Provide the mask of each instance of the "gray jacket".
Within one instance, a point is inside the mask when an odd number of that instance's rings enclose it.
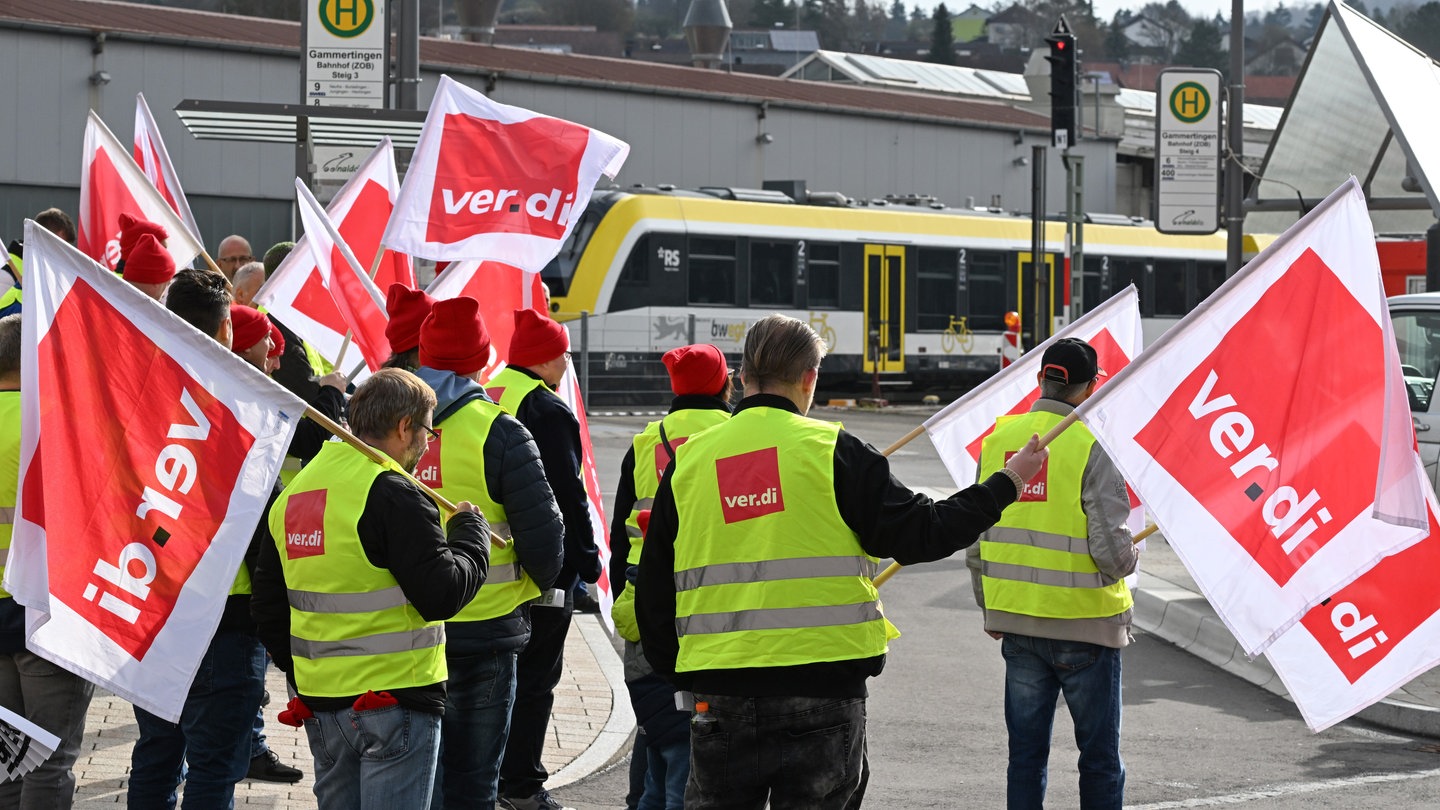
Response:
[[[1081,504],[1087,520],[1088,551],[1100,573],[1112,583],[1136,571],[1139,556],[1126,523],[1131,508],[1125,482],[1114,464],[1097,441],[1091,449],[1082,478]],[[1011,633],[1035,637],[1086,642],[1114,648],[1125,647],[1131,640],[1132,609],[1110,617],[1086,619],[1056,619],[992,610],[985,610],[985,629],[992,632]],[[985,609],[981,574],[980,542],[967,548],[966,563],[970,571],[976,604]],[[1031,407],[1031,412],[1043,411],[1063,416],[1073,412],[1073,406],[1057,400],[1040,399]],[[982,533],[981,542],[988,538]]]

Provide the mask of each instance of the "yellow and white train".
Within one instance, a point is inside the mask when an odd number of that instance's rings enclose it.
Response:
[[[798,205],[779,192],[718,189],[688,191],[664,187],[598,192],[559,255],[543,272],[557,318],[570,321],[585,312],[592,398],[607,403],[655,399],[669,387],[658,355],[691,341],[714,343],[733,358],[740,354],[748,326],[768,313],[781,312],[810,322],[830,345],[820,387],[831,392],[868,390],[876,373],[888,394],[962,390],[999,369],[1006,312],[1020,313],[1022,346],[1032,346],[1063,323],[1072,297],[1061,222],[1047,222],[1044,261],[1031,262],[1031,222],[1026,216],[942,208],[934,204]],[[1225,237],[1160,235],[1149,223],[1111,215],[1084,227],[1083,303],[1092,307],[1132,282],[1138,287],[1148,340],[1189,311],[1224,281]],[[839,203],[839,195],[809,195]]]

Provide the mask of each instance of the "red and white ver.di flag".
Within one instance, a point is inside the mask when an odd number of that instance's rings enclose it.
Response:
[[[312,258],[351,336],[371,372],[379,370],[392,353],[384,330],[388,322],[384,297],[366,271],[360,267],[357,258],[301,178],[295,180],[300,212]],[[335,361],[337,368],[343,370],[348,366],[343,347]]]
[[[1351,582],[1384,557],[1409,546],[1427,535],[1426,480],[1414,446],[1406,391],[1390,327],[1370,222],[1360,186],[1353,177],[1077,409],[1146,505],[1222,620],[1249,654],[1258,654],[1311,608]]]
[[[1121,369],[1130,363],[1143,349],[1142,326],[1136,289],[1131,285],[1066,327],[972,390],[924,421],[926,431],[958,488],[975,484],[982,440],[994,429],[996,416],[1027,412],[1040,395],[1038,376],[1044,351],[1054,342],[1064,338],[1079,338],[1096,348],[1099,366],[1109,374],[1098,381],[1102,387]]]
[[[477,92],[442,75],[405,178],[396,207],[382,238],[383,244],[402,252],[438,261],[497,260],[537,273],[554,257],[584,211],[600,175],[615,177],[628,154],[629,145],[598,130],[494,102]]]
[[[123,213],[161,224],[169,234],[165,245],[178,267],[186,267],[203,249],[186,224],[174,211],[120,142],[92,110],[87,119],[82,163],[77,247],[85,254],[112,270],[120,259],[119,238],[119,217]]]
[[[596,584],[596,597],[600,604],[600,616],[607,628],[614,634],[615,630],[610,611],[614,597],[609,575],[611,554],[608,532],[609,527],[603,503],[603,497],[586,413],[578,382],[577,372],[573,365],[568,367],[558,386],[557,392],[575,414],[579,422],[582,451],[582,477],[587,495],[587,502],[594,539],[599,551],[600,577]],[[543,306],[543,302],[537,302],[537,309]]]
[[[22,428],[17,517],[3,586],[27,609],[28,648],[159,716],[176,721],[274,483],[304,403],[217,342],[205,336],[31,221],[26,222],[26,312],[22,332]]]
[[[133,151],[135,160],[155,188],[185,224],[196,243],[204,244],[202,237],[156,123],[142,93],[137,93]]]
[[[255,300],[330,362],[336,363],[348,326],[325,283],[309,245],[309,236],[303,236],[257,294]],[[391,215],[400,186],[395,166],[393,145],[387,136],[371,153],[326,207],[326,212],[345,243],[350,246],[361,266],[367,269],[375,265],[376,251],[380,249],[380,236]],[[378,264],[374,285],[383,292],[396,282],[414,289],[417,285],[410,258],[402,253],[387,251]],[[330,266],[343,265],[342,256],[331,250]]]

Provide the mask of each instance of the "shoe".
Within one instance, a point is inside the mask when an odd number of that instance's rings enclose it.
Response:
[[[261,708],[268,706],[271,700],[271,696],[268,690],[264,690],[262,694],[260,705]]]
[[[249,779],[292,784],[300,781],[303,775],[301,770],[281,763],[277,754],[272,750],[266,750],[251,759],[246,778]]]
[[[587,593],[574,598],[574,613],[597,614],[600,612],[600,605],[594,596]]]
[[[532,796],[524,797],[500,797],[497,802],[497,806],[503,810],[574,810],[555,800],[546,790],[542,788]]]

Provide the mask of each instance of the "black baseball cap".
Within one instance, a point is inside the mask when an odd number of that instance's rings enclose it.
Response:
[[[1042,378],[1066,385],[1087,383],[1101,376],[1106,376],[1106,372],[1098,366],[1098,357],[1094,348],[1084,341],[1074,338],[1063,338],[1050,345],[1045,351],[1042,357]]]

